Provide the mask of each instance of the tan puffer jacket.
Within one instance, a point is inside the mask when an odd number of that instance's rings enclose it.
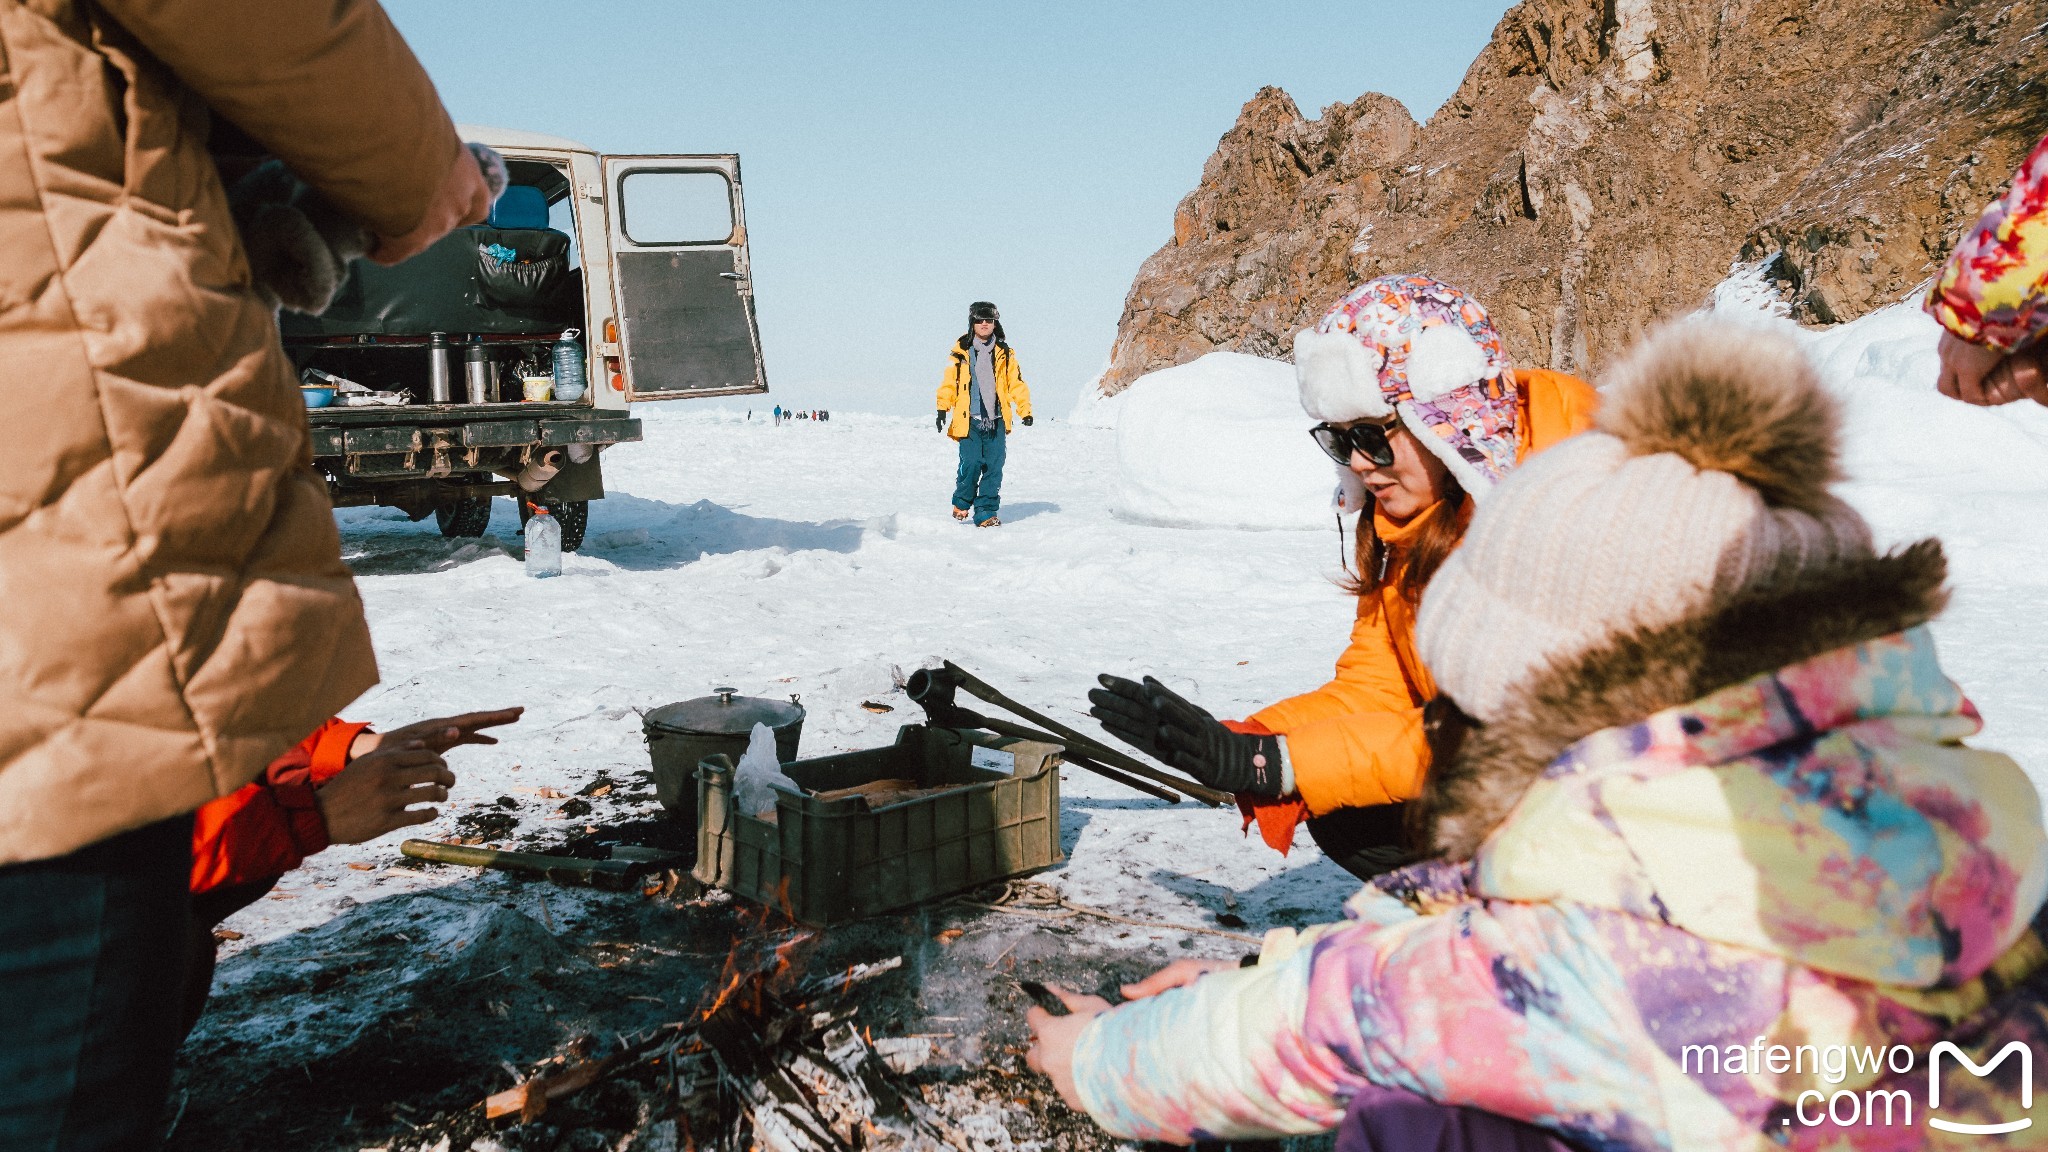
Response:
[[[0,0],[0,475],[0,864],[46,858],[191,809],[239,786],[377,680],[367,629],[321,482],[309,467],[307,419],[271,315],[255,294],[219,178],[205,150],[210,105],[380,234],[399,236],[421,223],[461,144],[423,69],[373,0]]]

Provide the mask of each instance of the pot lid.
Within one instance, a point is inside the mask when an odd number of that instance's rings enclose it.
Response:
[[[734,688],[722,687],[714,690],[714,695],[668,704],[649,711],[643,717],[643,727],[678,733],[714,735],[744,735],[750,733],[756,724],[767,724],[773,729],[780,729],[800,720],[805,715],[796,695],[785,701],[739,696]]]

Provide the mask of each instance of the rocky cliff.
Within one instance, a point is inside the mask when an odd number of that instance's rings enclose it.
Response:
[[[2048,0],[1553,0],[1525,0],[1507,12],[1452,99],[1420,126],[1396,100],[1374,93],[1306,120],[1285,92],[1266,87],[1251,99],[1174,215],[1172,241],[1144,262],[1128,296],[1103,388],[1112,394],[1140,375],[1220,348],[1285,358],[1292,334],[1358,281],[1391,272],[1423,270],[1468,289],[1489,307],[1517,362],[1594,373],[1654,320],[1697,308],[1737,261],[1759,262],[1800,321],[1834,324],[1893,301],[1925,279],[2048,126]]]

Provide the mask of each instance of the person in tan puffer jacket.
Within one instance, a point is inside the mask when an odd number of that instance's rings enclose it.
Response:
[[[305,411],[270,308],[258,295],[206,142],[214,116],[236,125],[377,238],[370,258],[394,264],[489,210],[484,182],[424,71],[375,0],[283,5],[251,0],[0,0],[0,361],[6,365],[7,450],[0,471],[0,756],[0,997],[11,1017],[0,1037],[0,1148],[144,1148],[154,1143],[176,1035],[192,810],[246,782],[377,680],[370,639],[321,480],[311,469]]]

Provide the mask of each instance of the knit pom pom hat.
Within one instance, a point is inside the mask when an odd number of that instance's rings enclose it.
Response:
[[[1597,427],[1532,458],[1496,489],[1425,592],[1417,620],[1417,647],[1441,691],[1482,723],[1498,719],[1518,685],[1627,631],[1676,623],[1734,592],[1796,579],[1803,571],[1873,553],[1868,525],[1827,489],[1838,477],[1839,412],[1804,353],[1789,336],[1697,319],[1670,326],[1643,343],[1616,371],[1604,392]]]
[[[1316,420],[1336,424],[1395,417],[1444,463],[1465,491],[1480,500],[1515,463],[1518,442],[1517,401],[1511,371],[1498,334],[1483,308],[1459,289],[1419,274],[1382,277],[1362,284],[1337,301],[1314,327],[1297,334],[1293,345],[1303,408]],[[1364,497],[1355,475],[1340,465],[1340,509],[1352,512],[1346,493]]]

